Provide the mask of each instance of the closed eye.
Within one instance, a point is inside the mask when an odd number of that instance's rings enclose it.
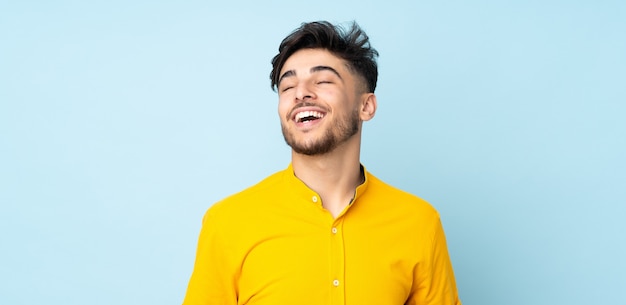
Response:
[[[296,86],[289,84],[285,84],[284,87],[280,88],[280,92],[282,93],[294,88]]]

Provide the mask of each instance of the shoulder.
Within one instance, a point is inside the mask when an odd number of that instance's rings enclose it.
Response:
[[[419,215],[423,217],[434,218],[439,218],[438,211],[428,202],[422,198],[416,195],[393,186],[383,181],[372,174],[368,172],[369,185],[367,191],[367,197],[372,199],[377,202],[384,204],[385,208],[397,210],[398,212],[405,213],[409,215]]]
[[[284,170],[283,171],[279,171],[265,178],[256,184],[245,189],[237,193],[231,195],[213,204],[207,211],[207,215],[217,216],[220,215],[240,214],[245,211],[248,211],[259,206],[259,203],[269,200],[276,195],[283,184]]]

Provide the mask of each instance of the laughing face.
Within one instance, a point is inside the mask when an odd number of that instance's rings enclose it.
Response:
[[[290,56],[285,63],[280,73],[280,78],[278,83],[279,103],[279,113],[284,138],[288,145],[297,153],[307,155],[321,155],[329,152],[350,139],[359,132],[362,120],[360,116],[360,99],[366,95],[360,80],[349,69],[346,62],[342,59],[323,49],[302,49]]]

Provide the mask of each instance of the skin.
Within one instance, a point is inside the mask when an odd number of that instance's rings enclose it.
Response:
[[[370,92],[366,92],[364,80],[350,69],[347,62],[324,49],[304,49],[298,51],[289,57],[282,68],[278,85],[279,102],[278,111],[285,139],[292,148],[292,163],[295,175],[308,186],[320,195],[323,205],[335,219],[342,213],[353,197],[357,186],[364,181],[360,171],[360,151],[362,123],[373,118],[377,107],[376,96]],[[295,115],[301,111],[313,111],[324,116],[319,119],[306,122],[296,122]]]

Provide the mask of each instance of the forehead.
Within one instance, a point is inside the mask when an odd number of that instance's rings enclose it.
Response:
[[[301,72],[307,72],[310,68],[318,66],[329,66],[341,72],[346,71],[347,66],[347,62],[341,58],[324,49],[301,49],[290,56],[285,62],[280,72],[280,75],[287,71],[294,70],[296,73]]]

